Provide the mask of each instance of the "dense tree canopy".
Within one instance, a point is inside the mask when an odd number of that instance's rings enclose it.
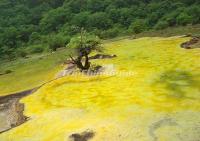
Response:
[[[151,29],[163,29],[170,26],[174,26],[200,23],[200,0],[25,0],[0,0],[0,58],[13,58],[16,54],[17,48],[25,48],[31,45],[39,45],[48,44],[54,34],[56,37],[67,36],[67,38],[72,37],[78,33],[82,27],[92,34],[95,34],[102,38],[111,38],[123,33],[134,33],[136,34]],[[58,40],[51,40],[56,42]],[[51,45],[56,43],[51,43]]]

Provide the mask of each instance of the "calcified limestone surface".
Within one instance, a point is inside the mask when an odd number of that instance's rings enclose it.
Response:
[[[25,105],[25,115],[31,119],[24,124],[0,135],[0,141],[67,141],[73,139],[69,137],[91,131],[93,135],[87,140],[96,141],[197,141],[200,137],[200,49],[186,50],[179,47],[181,43],[190,39],[188,38],[172,37],[170,38],[144,38],[133,40],[123,40],[104,44],[106,47],[105,52],[111,54],[115,54],[119,57],[106,60],[96,60],[92,63],[107,65],[113,64],[116,72],[109,75],[104,74],[96,76],[68,76],[52,82],[42,87],[35,93],[21,100]]]

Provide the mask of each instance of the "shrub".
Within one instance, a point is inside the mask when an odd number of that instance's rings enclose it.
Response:
[[[89,28],[95,28],[105,30],[111,27],[113,23],[112,22],[108,16],[108,14],[104,12],[97,12],[93,14],[88,18],[87,24]]]
[[[33,32],[30,36],[29,42],[32,43],[37,43],[41,42],[41,38],[39,33],[35,32]]]
[[[120,32],[118,28],[114,28],[104,31],[102,31],[100,35],[100,38],[106,39],[107,38],[113,38],[117,36],[118,36],[119,32]]]
[[[6,74],[12,73],[12,71],[11,70],[7,70],[3,73]]]
[[[16,50],[15,52],[14,48],[11,48],[7,46],[3,46],[1,49],[2,55],[1,56],[2,58],[10,61],[16,59]]]
[[[176,19],[178,25],[186,25],[192,22],[192,17],[190,16],[186,13],[181,13]]]
[[[199,15],[200,11],[200,5],[194,5],[192,6],[187,9],[187,13],[192,17],[192,23],[194,24],[198,24],[200,21],[200,13]]]
[[[167,21],[159,21],[155,26],[154,28],[157,30],[159,30],[167,28],[169,25]]]
[[[34,53],[32,54],[37,53],[42,53],[44,50],[44,46],[40,44],[38,45],[34,45],[30,47],[30,53]]]
[[[59,48],[61,47],[65,47],[66,45],[67,44],[68,44],[70,40],[69,37],[65,37],[61,35],[57,34],[59,35],[51,36],[49,39],[49,48],[50,50],[55,51]]]
[[[20,57],[25,58],[28,54],[25,49],[21,49],[17,51],[17,55]]]
[[[166,21],[167,22],[169,26],[175,26],[176,24],[176,19],[180,12],[178,11],[180,10],[175,10],[177,11],[174,11],[166,15],[162,18],[162,21]]]
[[[137,34],[142,32],[146,30],[147,29],[147,25],[145,21],[140,19],[137,20],[130,25],[129,27],[129,31],[132,33],[136,33]]]

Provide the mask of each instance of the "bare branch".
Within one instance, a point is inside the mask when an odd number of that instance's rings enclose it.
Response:
[[[76,60],[70,55],[69,56],[74,64],[76,64]]]

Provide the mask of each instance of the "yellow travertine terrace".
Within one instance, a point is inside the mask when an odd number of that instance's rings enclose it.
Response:
[[[0,141],[68,141],[70,136],[75,133],[81,133],[88,130],[94,132],[94,136],[89,140],[94,141],[197,141],[200,137],[200,50],[196,49],[188,50],[180,48],[181,43],[190,39],[188,38],[176,37],[164,38],[152,37],[133,40],[126,39],[105,44],[105,53],[118,55],[112,59],[93,60],[92,63],[103,65],[113,65],[115,72],[110,74],[108,70],[101,75],[93,76],[87,76],[81,75],[77,76],[67,76],[47,84],[41,88],[35,93],[21,100],[25,105],[25,115],[31,119],[22,125],[0,135]]]

